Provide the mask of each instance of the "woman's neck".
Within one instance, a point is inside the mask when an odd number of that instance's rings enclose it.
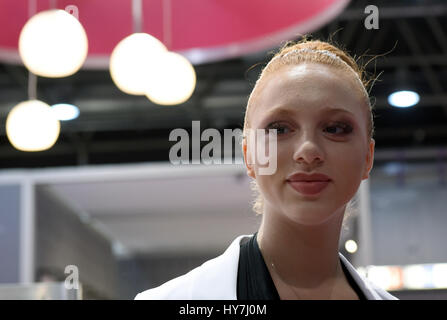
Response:
[[[333,215],[331,219],[319,225],[300,225],[292,221],[282,214],[277,212],[265,212],[262,221],[257,237],[257,242],[269,271],[279,277],[286,285],[305,290],[312,290],[327,287],[344,277],[340,262],[338,251],[339,240],[344,208]]]

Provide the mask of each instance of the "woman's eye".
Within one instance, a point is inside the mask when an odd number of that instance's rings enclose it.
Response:
[[[279,123],[272,123],[268,125],[267,126],[265,129],[267,131],[271,129],[276,130],[277,134],[278,135],[285,134],[289,132],[290,132],[290,130],[286,125]]]
[[[341,135],[346,135],[352,132],[353,128],[349,124],[343,123],[337,123],[326,127],[328,133],[329,132],[330,134]]]

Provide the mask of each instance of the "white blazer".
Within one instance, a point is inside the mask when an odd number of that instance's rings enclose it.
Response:
[[[254,235],[239,235],[224,252],[224,253],[217,257],[207,261],[200,266],[179,277],[173,279],[157,287],[142,292],[136,295],[135,300],[237,300],[237,275],[239,259],[240,245],[241,240],[245,237],[250,237]],[[345,266],[368,300],[398,300],[393,296],[386,291],[378,287],[360,275],[344,256],[339,253],[342,262]]]

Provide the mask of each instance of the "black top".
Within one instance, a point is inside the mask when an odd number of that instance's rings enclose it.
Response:
[[[280,300],[280,298],[273,281],[268,270],[257,242],[257,231],[249,240],[240,244],[240,254],[238,267],[237,286],[237,300]],[[350,285],[358,296],[360,300],[368,300],[358,285],[347,270],[343,262],[341,261],[343,271]]]

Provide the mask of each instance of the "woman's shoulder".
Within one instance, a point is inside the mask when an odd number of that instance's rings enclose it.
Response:
[[[191,286],[191,282],[194,274],[201,266],[200,266],[185,274],[168,281],[157,287],[146,290],[136,295],[135,300],[182,300],[186,299],[189,295],[188,290]]]
[[[204,300],[208,299],[225,300],[229,300],[236,299],[236,291],[237,271],[239,259],[239,255],[240,241],[245,237],[249,237],[252,235],[241,235],[234,239],[225,252],[218,256],[205,262],[187,273],[166,282],[159,286],[142,292],[136,295],[135,300]]]

